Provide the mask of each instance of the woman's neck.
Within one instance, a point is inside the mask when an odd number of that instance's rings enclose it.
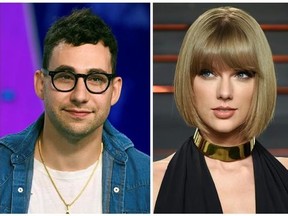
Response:
[[[242,136],[241,135],[240,131],[236,130],[234,131],[226,133],[213,131],[206,132],[202,131],[199,131],[202,137],[206,140],[216,145],[222,146],[225,147],[237,146],[247,142],[249,141],[249,139]]]

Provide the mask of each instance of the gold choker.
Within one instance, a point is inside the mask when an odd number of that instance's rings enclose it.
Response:
[[[194,134],[193,140],[196,145],[201,152],[206,156],[210,158],[220,160],[226,162],[230,162],[244,159],[251,155],[253,149],[255,144],[255,138],[251,139],[249,142],[239,145],[240,146],[225,147],[213,144],[203,138],[200,134],[198,128],[197,128]]]

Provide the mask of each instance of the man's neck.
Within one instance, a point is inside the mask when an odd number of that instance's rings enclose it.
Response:
[[[92,134],[87,135],[87,136],[77,140],[60,134],[55,130],[51,130],[44,127],[43,131],[39,138],[41,141],[40,143],[44,160],[47,166],[54,169],[64,171],[72,171],[84,169],[91,165],[97,161],[99,157],[101,149],[102,137],[102,128],[99,128],[99,130]],[[36,159],[40,160],[38,147],[38,143],[36,143],[35,154]]]

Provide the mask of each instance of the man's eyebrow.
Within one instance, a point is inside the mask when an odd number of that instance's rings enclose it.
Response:
[[[65,65],[62,65],[58,66],[58,67],[53,70],[55,71],[68,71],[75,72],[75,69],[71,66]]]
[[[76,73],[76,71],[74,67],[66,65],[62,65],[58,66],[55,70],[54,68],[54,71],[69,71],[73,73]],[[90,68],[89,70],[88,68],[87,74],[92,73],[108,73],[108,72],[100,68]]]
[[[88,73],[96,73],[94,72],[99,73],[99,72],[102,73],[107,73],[109,72],[102,70],[104,69],[98,68],[92,68],[88,70]]]

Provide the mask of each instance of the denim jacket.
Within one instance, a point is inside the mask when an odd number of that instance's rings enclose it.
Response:
[[[150,161],[148,156],[134,148],[132,141],[113,127],[108,120],[104,124],[102,137],[104,145],[103,157],[102,190],[102,207],[103,213],[150,213]],[[34,150],[36,141],[43,127],[44,119],[44,114],[38,120],[23,131],[17,134],[9,135],[0,139],[0,213],[27,213],[28,211],[33,174]]]

